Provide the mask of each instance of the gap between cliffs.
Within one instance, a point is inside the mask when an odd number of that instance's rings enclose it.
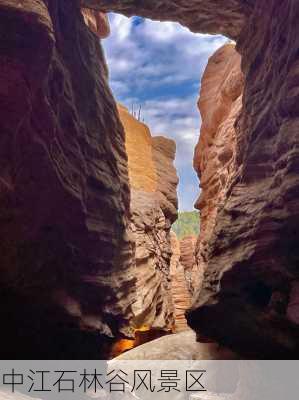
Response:
[[[292,357],[298,351],[296,308],[297,279],[295,273],[289,276],[292,257],[280,242],[281,231],[290,231],[287,215],[291,212],[287,205],[291,188],[297,187],[297,177],[290,186],[282,186],[281,175],[287,180],[295,162],[287,165],[282,162],[291,147],[286,146],[282,153],[277,141],[286,117],[290,119],[294,108],[286,101],[287,85],[282,85],[280,90],[281,102],[288,110],[284,113],[276,103],[264,98],[261,93],[272,93],[276,85],[273,79],[275,72],[283,70],[288,83],[296,67],[296,45],[289,40],[284,48],[285,54],[294,54],[286,67],[279,56],[281,42],[275,38],[285,36],[275,1],[258,3],[251,1],[228,3],[224,9],[217,9],[217,0],[208,11],[203,4],[196,4],[197,12],[194,16],[180,11],[180,0],[173,9],[167,1],[160,1],[157,7],[151,7],[146,3],[137,5],[130,1],[123,5],[116,1],[107,3],[103,0],[96,2],[101,10],[121,12],[128,16],[139,15],[155,19],[169,19],[180,22],[194,31],[221,32],[237,41],[237,52],[233,45],[220,49],[211,59],[204,75],[199,105],[203,121],[200,139],[195,151],[194,165],[201,180],[202,193],[196,205],[201,211],[202,223],[200,236],[196,248],[196,261],[204,273],[204,280],[195,297],[188,319],[190,326],[196,330],[198,340],[205,340],[208,336],[248,357]],[[294,8],[288,8],[285,1],[279,10],[290,23],[295,17]],[[223,330],[218,328],[227,310],[231,315]],[[257,90],[260,80],[265,81],[266,77],[271,83],[270,87],[265,85]],[[263,113],[269,117],[270,123],[263,125]],[[265,41],[259,46],[253,47],[262,35]],[[264,221],[268,221],[273,231],[269,234]],[[278,197],[285,199],[282,213]],[[275,253],[275,261],[269,259],[268,252]],[[279,57],[279,66],[274,61],[274,53]],[[273,168],[273,153],[269,148],[276,149]],[[268,273],[269,262],[273,266],[272,273]],[[231,4],[238,12],[230,13]],[[250,118],[250,112],[256,113],[257,118]],[[260,99],[260,107],[256,107],[256,99]],[[274,196],[265,197],[266,190]],[[191,2],[189,11],[196,5]],[[270,240],[260,240],[263,235]],[[270,146],[269,135],[273,138]],[[266,19],[268,25],[263,29]],[[288,33],[293,29],[290,24]],[[242,335],[238,334],[242,327]]]
[[[157,275],[169,287],[164,268],[171,264],[169,228],[175,217],[175,174],[172,166],[174,144],[162,138],[152,139],[146,131],[144,152],[151,151],[155,173],[148,172],[145,179],[139,179],[130,163],[125,146],[130,144],[120,118],[120,113],[109,88],[107,66],[98,37],[108,35],[104,12],[113,12],[179,22],[195,32],[220,33],[237,41],[236,50],[231,46],[220,49],[210,61],[204,77],[199,104],[203,120],[202,131],[193,162],[202,184],[202,193],[197,203],[202,215],[201,233],[195,247],[195,263],[203,273],[202,285],[195,292],[186,320],[201,342],[209,340],[228,348],[245,358],[298,358],[299,335],[298,210],[299,175],[298,126],[298,27],[299,3],[294,0],[227,0],[223,8],[223,1],[179,0],[137,1],[103,0],[26,0],[18,3],[6,0],[0,4],[0,97],[1,101],[0,136],[0,318],[5,322],[1,327],[0,353],[2,359],[72,359],[107,358],[116,339],[135,335],[132,320],[141,330],[149,324],[164,328],[172,320],[167,308],[168,300],[157,280]],[[90,13],[85,24],[80,7],[96,10],[96,24]],[[158,267],[154,274],[146,265],[154,260]],[[138,304],[137,287],[146,301]],[[136,276],[137,262],[144,275]],[[134,187],[131,195],[130,174]],[[124,118],[130,118],[123,109]]]

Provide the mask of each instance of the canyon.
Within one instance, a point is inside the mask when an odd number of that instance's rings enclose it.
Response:
[[[182,0],[159,0],[153,4],[147,1],[94,0],[68,1],[25,0],[18,3],[12,0],[3,0],[0,4],[0,103],[1,107],[0,238],[0,316],[4,323],[1,331],[0,352],[2,358],[84,358],[107,358],[116,340],[133,338],[137,331],[181,332],[187,337],[194,329],[198,341],[223,346],[245,358],[298,358],[299,335],[298,208],[299,178],[298,98],[299,44],[298,28],[299,4],[294,0],[228,0],[224,7],[222,1]],[[194,167],[199,177],[201,192],[196,204],[202,218],[199,238],[187,238],[180,243],[170,230],[177,215],[176,187],[178,182],[174,167],[175,143],[163,137],[152,137],[147,127],[115,101],[108,84],[108,69],[99,39],[110,34],[106,15],[109,11],[161,20],[177,21],[194,32],[222,34],[237,42],[220,48],[210,59],[202,80],[199,107],[202,119],[201,133],[194,157]]]
[[[131,343],[132,347],[141,343],[168,333],[185,331],[189,329],[185,316],[186,310],[191,306],[192,288],[200,275],[195,273],[197,266],[195,259],[195,238],[187,237],[181,241],[177,239],[176,235],[171,229],[172,224],[177,218],[178,201],[177,196],[178,177],[174,165],[176,146],[174,141],[160,136],[153,137],[147,125],[141,122],[122,105],[118,105],[119,115],[125,131],[125,141],[128,158],[128,168],[131,193],[131,217],[130,232],[135,246],[134,275],[136,279],[135,290],[135,301],[132,306],[133,315],[132,326],[135,331],[135,343]],[[128,341],[124,340],[124,345],[129,345]]]
[[[161,137],[152,137],[148,127],[136,119],[123,107],[119,106],[120,118],[124,126],[126,138],[126,147],[128,158],[129,179],[131,191],[131,209],[132,215],[130,229],[135,245],[135,256],[136,300],[132,307],[134,316],[133,325],[135,329],[151,329],[163,331],[171,331],[174,324],[173,305],[171,293],[170,270],[170,260],[172,254],[170,232],[171,224],[177,219],[177,197],[176,190],[178,179],[173,163],[175,156],[175,143],[171,140]]]

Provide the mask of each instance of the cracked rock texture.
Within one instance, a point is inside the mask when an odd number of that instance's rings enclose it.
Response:
[[[126,333],[132,316],[131,305],[134,299],[134,276],[131,272],[132,245],[127,234],[130,198],[123,128],[118,118],[117,107],[107,84],[107,70],[99,39],[85,25],[78,2],[74,1],[58,1],[26,0],[19,2],[5,0],[0,3],[0,99],[1,107],[0,164],[0,314],[2,322],[0,352],[2,358],[104,358],[111,337]]]
[[[177,198],[176,189],[178,180],[173,163],[175,155],[175,143],[171,140],[161,137],[152,137],[148,127],[136,119],[123,106],[119,106],[120,117],[125,129],[126,137],[126,147],[128,155],[129,175],[131,191],[131,232],[136,246],[135,255],[136,301],[133,305],[134,319],[134,329],[170,331],[174,324],[174,312],[171,288],[170,263],[172,254],[170,229],[177,216]]]

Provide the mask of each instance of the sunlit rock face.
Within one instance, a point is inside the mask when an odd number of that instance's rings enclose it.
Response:
[[[235,39],[238,37],[248,17],[252,11],[255,0],[227,0],[224,5],[223,0],[215,0],[211,1],[201,0],[171,0],[141,1],[130,0],[126,1],[118,0],[81,0],[84,6],[108,12],[118,12],[130,17],[136,15],[161,21],[173,21],[178,22],[187,27],[193,32],[212,33],[223,34]]]
[[[237,173],[236,156],[237,139],[235,123],[242,107],[242,100],[244,81],[244,77],[241,71],[241,58],[233,44],[227,44],[219,49],[210,59],[202,79],[200,96],[198,104],[202,119],[202,123],[199,141],[196,147],[194,157],[194,167],[199,177],[201,189],[200,195],[195,205],[200,211],[200,233],[196,249],[194,249],[194,262],[199,270],[194,274],[198,276],[198,283],[194,289],[197,299],[201,291],[204,270],[209,273],[206,261],[206,254],[209,250],[211,245],[210,241],[220,212],[228,198],[231,185]],[[184,247],[188,250],[190,246],[186,243]]]
[[[204,334],[239,351],[243,356],[262,358],[298,358],[299,333],[298,320],[298,225],[299,219],[298,196],[299,188],[298,115],[298,58],[299,41],[297,20],[299,11],[299,3],[290,0],[280,1],[260,1],[238,40],[237,49],[242,55],[242,70],[245,76],[242,107],[236,100],[227,117],[219,125],[218,114],[213,115],[219,105],[218,97],[210,89],[211,109],[202,127],[214,125],[215,136],[209,141],[209,136],[204,131],[207,141],[205,146],[202,138],[200,155],[197,147],[195,165],[199,168],[202,181],[203,193],[197,205],[205,212],[205,207],[211,207],[211,223],[206,219],[201,235],[198,258],[205,268],[204,285],[189,316],[189,322],[199,334]],[[202,98],[206,97],[209,92],[206,80],[214,68],[214,74],[223,74],[223,69],[228,63],[220,60],[219,71],[214,63],[224,50],[222,48],[211,60],[203,81]],[[229,145],[234,144],[220,159],[217,132],[230,124],[223,132]],[[221,81],[218,93],[231,81],[226,79]],[[216,207],[210,199],[216,195],[221,203]],[[227,55],[230,59],[237,58],[231,51]],[[209,171],[214,177],[218,175],[218,183],[209,176]],[[234,107],[239,108],[235,118],[232,113]],[[231,97],[236,94],[234,90],[226,92]],[[235,78],[228,87],[235,88]],[[222,168],[228,169],[223,178]],[[229,123],[230,118],[236,120]]]
[[[131,305],[134,300],[134,276],[131,272],[132,246],[127,233],[130,199],[123,128],[119,120],[116,105],[107,84],[107,69],[98,38],[86,27],[77,1],[55,1],[27,0],[20,2],[5,0],[0,5],[1,54],[0,59],[1,144],[0,209],[0,314],[2,319],[0,353],[2,358],[104,358],[106,354],[105,344],[110,338],[127,332],[132,314]]]
[[[174,315],[175,321],[173,331],[177,333],[183,331],[190,329],[188,326],[187,321],[185,317],[185,312],[190,308],[191,304],[191,293],[189,290],[188,283],[185,274],[184,266],[181,264],[180,259],[181,255],[180,248],[180,243],[174,232],[171,232],[171,245],[172,251],[170,271],[171,281],[172,295],[174,306]]]
[[[225,34],[236,39],[238,52],[242,55],[242,72],[245,76],[242,103],[238,114],[238,98],[233,97],[241,90],[234,80],[221,82],[218,91],[229,98],[230,109],[223,122],[231,132],[230,142],[232,146],[227,152],[223,143],[221,155],[212,136],[204,150],[209,160],[202,159],[201,166],[195,165],[203,177],[203,194],[197,205],[205,213],[205,201],[211,212],[211,221],[204,222],[198,249],[198,261],[204,264],[205,272],[203,287],[197,294],[197,299],[189,316],[189,323],[198,332],[233,348],[246,357],[298,357],[297,291],[298,231],[298,216],[297,197],[299,185],[298,164],[298,95],[298,23],[299,3],[294,0],[271,0],[226,2],[225,7],[217,1],[207,2],[158,1],[155,8],[151,2],[91,0],[84,0],[84,3],[104,11],[115,11],[130,15],[134,14],[161,20],[175,20],[196,31]],[[211,175],[221,171],[218,182],[212,182],[204,165],[211,169]],[[217,131],[222,129],[221,122],[215,114],[216,140],[218,139]],[[216,94],[211,105],[223,113]],[[214,195],[221,204],[212,204]],[[210,147],[215,147],[215,158],[211,154]],[[205,24],[202,18],[207,16],[210,23]],[[220,13],[228,13],[219,18]],[[221,67],[219,73],[224,77]]]
[[[108,37],[110,33],[110,29],[109,22],[107,15],[104,13],[93,10],[88,9],[86,8],[82,8],[81,11],[83,15],[86,24],[94,33],[98,35],[100,39],[102,39]]]
[[[227,192],[232,179],[236,173],[236,138],[235,123],[242,106],[242,97],[244,81],[240,66],[242,57],[236,52],[234,45],[229,44],[220,48],[210,59],[202,79],[200,98],[198,104],[202,119],[202,123],[199,141],[195,149],[194,162],[194,167],[200,179],[201,193],[195,205],[200,211],[200,246],[204,246],[211,236],[217,220],[218,213],[227,197]]]
[[[172,253],[170,237],[170,227],[177,217],[177,200],[176,189],[178,180],[173,163],[175,155],[175,143],[171,140],[161,137],[152,137],[148,127],[130,114],[126,108],[119,106],[120,117],[125,129],[126,137],[126,147],[128,156],[129,174],[131,193],[131,211],[132,215],[131,226],[132,237],[135,243],[135,260],[136,292],[136,301],[133,306],[134,318],[133,324],[135,329],[148,330],[171,331],[174,324],[174,309],[171,289],[170,262]]]
[[[128,163],[130,183],[130,187],[148,193],[156,193],[158,184],[158,173],[154,161],[152,138],[151,133],[148,127],[133,116],[129,112],[125,107],[119,104],[118,108],[121,121],[125,129],[125,144],[128,157]]]
[[[145,241],[147,250],[135,258],[143,271],[148,260],[153,260],[168,292],[169,242],[167,232],[174,218],[172,194],[163,190],[170,182],[161,183],[171,172],[158,171],[161,157],[167,160],[175,145],[166,141],[164,152],[161,138],[155,141],[152,149],[157,178],[155,190],[133,189],[130,202],[124,132],[107,81],[107,69],[98,38],[85,25],[78,2],[61,0],[26,0],[19,2],[3,0],[0,6],[1,53],[0,58],[1,145],[0,210],[0,314],[2,319],[0,350],[2,358],[78,358],[105,357],[104,344],[109,337],[128,333],[131,318],[145,311],[150,325],[166,328],[173,318],[157,281],[144,294],[144,305],[135,301],[136,276],[132,246],[128,233],[130,224],[134,234]],[[223,78],[211,82],[218,90],[206,89],[212,98],[209,111],[205,112],[205,100],[201,105],[206,133],[213,124],[214,133],[198,145],[195,165],[202,179],[203,194],[196,205],[202,210],[204,222],[197,250],[197,260],[205,270],[204,282],[187,319],[197,333],[229,346],[245,357],[298,357],[298,234],[299,212],[298,93],[299,5],[296,0],[241,0],[215,1],[193,0],[159,1],[82,0],[81,7],[180,22],[195,32],[222,33],[236,40],[244,77],[242,105],[240,99],[240,76],[238,56],[227,50],[227,59],[219,57],[219,66],[208,65]],[[220,179],[218,183],[208,176],[208,169]],[[154,306],[145,309],[155,292]],[[211,211],[211,220],[205,217],[206,206]],[[222,72],[231,63],[232,74]],[[137,204],[130,219],[130,204]],[[147,236],[156,238],[151,246]]]

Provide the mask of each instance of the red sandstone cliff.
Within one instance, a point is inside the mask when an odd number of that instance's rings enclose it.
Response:
[[[188,283],[186,278],[184,266],[180,263],[181,254],[180,247],[180,243],[176,236],[175,232],[171,232],[171,242],[172,252],[170,272],[171,279],[172,295],[174,306],[174,326],[173,331],[177,333],[178,332],[185,331],[189,329],[185,315],[186,310],[190,308],[191,304],[191,294],[189,290]]]
[[[99,12],[85,8],[82,8],[81,11],[83,15],[85,23],[90,29],[102,39],[108,37],[110,33],[110,29],[108,17],[105,13]]]
[[[243,80],[243,75],[240,68],[241,58],[232,44],[228,44],[217,51],[210,59],[202,79],[200,98],[198,103],[202,119],[202,123],[199,141],[195,149],[194,162],[194,167],[200,179],[201,193],[195,205],[200,211],[200,218],[201,222],[199,246],[203,247],[209,240],[217,220],[218,213],[227,197],[230,184],[237,172],[236,159],[236,137],[235,126],[236,119],[240,112],[242,104]],[[199,264],[204,264],[204,260],[198,260]],[[205,251],[201,249],[200,256]]]
[[[207,2],[206,0],[189,0],[186,4],[186,0],[155,0],[155,3],[151,2],[137,2],[134,0],[103,0],[81,0],[82,5],[86,7],[101,10],[107,12],[109,11],[121,13],[129,17],[136,15],[160,21],[173,21],[178,22],[192,31],[212,34],[219,33],[234,39],[238,38],[247,20],[254,8],[255,0],[227,0],[224,7],[223,0],[215,0]]]
[[[219,82],[217,94],[213,97],[212,110],[219,109],[219,93],[228,97],[230,108],[223,121],[236,139],[230,137],[230,144],[237,143],[227,152],[219,153],[212,136],[205,149],[212,172],[221,171],[218,182],[208,178],[204,159],[200,168],[205,188],[199,206],[204,210],[206,203],[213,213],[211,223],[206,219],[201,235],[198,258],[206,266],[202,290],[198,292],[197,299],[189,316],[189,322],[195,330],[233,348],[246,357],[298,357],[299,351],[298,303],[297,298],[298,279],[297,267],[299,240],[298,229],[299,212],[297,197],[299,185],[298,124],[298,28],[299,3],[294,0],[244,0],[228,0],[223,8],[223,1],[216,0],[209,2],[191,0],[186,8],[184,0],[159,0],[154,8],[150,2],[110,0],[83,0],[84,4],[107,11],[117,11],[129,15],[137,15],[163,20],[175,20],[195,31],[224,34],[236,40],[238,51],[242,58],[241,69],[244,76],[243,100],[239,110],[233,108],[236,92],[240,91],[240,85],[235,86],[235,80]],[[222,127],[216,113],[213,117],[217,133]],[[211,156],[210,147],[215,149],[215,157]],[[222,83],[227,84],[228,94],[222,87]],[[213,204],[213,191],[218,202]],[[220,154],[219,165],[214,161]],[[224,77],[222,67],[218,74]]]
[[[199,290],[202,284],[203,276],[203,269],[196,263],[195,254],[196,237],[192,236],[187,236],[179,241],[174,232],[171,232],[171,245],[172,249],[171,266],[170,272],[171,270],[172,297],[173,297],[175,322],[174,327],[174,332],[181,332],[189,329],[185,315],[186,311],[191,307],[192,302],[192,298],[195,292]]]
[[[203,268],[197,263],[195,255],[196,251],[196,247],[197,237],[190,235],[192,236],[187,236],[180,240],[180,262],[184,269],[185,278],[187,282],[188,289],[191,296],[193,296],[194,292],[200,288],[202,283],[203,275]]]
[[[198,293],[188,320],[199,334],[204,334],[236,349],[248,357],[293,357],[297,352],[299,332],[297,316],[298,312],[296,272],[293,267],[297,252],[295,244],[298,237],[294,225],[297,215],[294,195],[298,186],[298,164],[294,147],[296,136],[290,119],[294,109],[289,96],[284,97],[289,87],[293,87],[296,64],[294,60],[286,68],[282,57],[273,60],[274,53],[264,53],[262,46],[252,45],[258,34],[250,25],[238,44],[238,48],[243,54],[243,74],[240,67],[240,56],[231,44],[224,46],[211,58],[203,78],[199,105],[203,121],[200,140],[195,152],[194,165],[200,177],[202,190],[197,206],[201,211],[201,230],[197,250],[197,260],[205,272],[203,287]],[[266,35],[270,43],[273,34],[280,31],[281,25],[276,25],[275,20],[267,23]],[[279,93],[273,91],[277,83],[270,80],[279,69],[284,72],[280,77],[281,87]],[[222,332],[218,326],[224,317],[226,326]],[[292,14],[288,15],[285,10],[285,17],[292,18]],[[290,55],[293,44],[289,43]],[[267,85],[267,78],[273,83]]]
[[[0,180],[0,314],[2,322],[0,352],[2,358],[103,358],[106,354],[106,344],[111,338],[127,332],[132,315],[131,306],[134,300],[133,286],[134,276],[130,271],[132,246],[127,234],[130,198],[127,169],[127,158],[124,146],[124,133],[114,100],[108,87],[106,65],[98,38],[85,26],[78,2],[30,0],[19,2],[5,0],[0,3],[0,37],[1,45],[0,64],[1,140],[0,153],[1,173]]]
[[[22,357],[33,358],[104,357],[107,338],[127,332],[132,314],[131,306],[135,301],[132,244],[128,237],[130,199],[124,134],[115,103],[108,86],[106,65],[98,38],[85,26],[78,2],[57,0],[25,0],[21,2],[2,0],[0,6],[0,98],[1,106],[0,247],[0,314],[2,322],[0,348],[1,358]],[[198,249],[198,259],[205,268],[204,283],[188,316],[190,325],[197,331],[236,350],[245,357],[299,357],[298,299],[299,220],[298,83],[299,44],[298,25],[299,3],[295,0],[228,0],[223,7],[223,0],[204,1],[164,0],[145,2],[110,0],[80,0],[83,7],[179,22],[196,32],[222,33],[236,40],[244,77],[243,100],[238,113],[238,80],[223,73],[230,61],[221,59],[214,73],[222,77],[218,82],[204,126],[210,127],[209,114],[216,134],[200,144],[205,155],[197,167],[201,175],[204,193],[197,205],[204,211],[207,206],[212,214],[211,221],[205,218]],[[228,153],[219,134],[227,124]],[[167,192],[159,204],[162,214],[167,200]],[[208,176],[208,169],[217,174],[219,183]],[[228,97],[229,109],[221,104]],[[218,109],[223,121],[212,111]],[[238,59],[231,52],[227,58]]]
[[[174,312],[170,278],[170,262],[172,253],[171,244],[170,228],[177,216],[177,198],[176,189],[178,180],[173,163],[175,155],[175,143],[171,140],[161,137],[152,137],[148,127],[136,119],[124,107],[119,106],[120,117],[125,129],[126,137],[126,146],[128,157],[129,177],[131,192],[131,211],[132,215],[131,224],[132,238],[135,244],[136,301],[133,306],[135,329],[153,329],[163,331],[171,331],[174,324]]]

